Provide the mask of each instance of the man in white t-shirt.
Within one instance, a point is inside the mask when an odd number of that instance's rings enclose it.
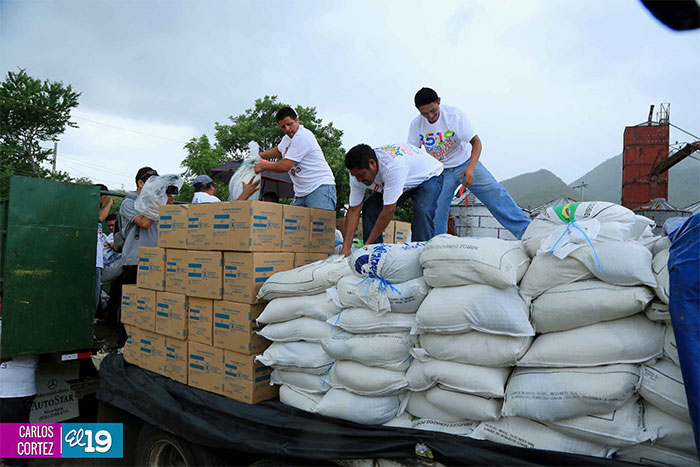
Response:
[[[219,202],[221,201],[216,195],[216,187],[211,178],[207,175],[200,175],[195,178],[193,184],[195,192],[192,202],[192,204]],[[252,179],[247,183],[243,182],[242,185],[243,189],[241,195],[235,200],[246,200],[256,192],[261,181]]]
[[[289,172],[293,183],[295,198],[291,205],[330,210],[335,210],[336,202],[336,190],[334,176],[316,139],[312,132],[300,124],[296,113],[291,107],[284,107],[277,112],[276,117],[279,126],[285,135],[277,147],[260,153],[260,157],[264,159],[281,159],[277,162],[269,164],[255,164],[255,172],[271,171],[280,173]]]
[[[411,121],[407,143],[417,146],[423,146],[427,152],[444,165],[444,182],[435,213],[435,235],[446,233],[450,205],[457,187],[461,184],[470,189],[489,210],[499,222],[517,238],[520,239],[531,220],[515,202],[503,186],[499,184],[485,167],[479,161],[482,149],[482,142],[470,122],[459,109],[441,104],[441,100],[435,91],[429,88],[423,88],[416,93],[414,101],[420,115]]]
[[[434,236],[434,220],[436,201],[441,191],[443,182],[443,165],[418,147],[406,144],[391,144],[373,149],[365,144],[360,144],[347,151],[345,165],[350,173],[350,184],[349,207],[346,215],[345,230],[342,253],[346,256],[350,254],[353,236],[359,221],[360,210],[363,215],[363,234],[365,244],[382,243],[382,234],[392,218],[397,205],[411,198],[413,202],[413,214],[411,228],[413,241],[426,241]],[[363,201],[366,189],[374,191]]]

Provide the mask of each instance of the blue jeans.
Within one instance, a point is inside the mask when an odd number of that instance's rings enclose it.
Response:
[[[510,231],[516,238],[521,239],[531,220],[515,202],[505,188],[497,182],[491,174],[479,161],[475,169],[475,176],[474,181],[468,188],[489,210],[503,227]],[[467,161],[459,166],[444,169],[443,173],[444,179],[443,187],[438,199],[435,214],[435,235],[446,233],[448,222],[450,204],[454,196],[455,191],[461,182],[460,178],[469,161]]]
[[[443,185],[443,175],[441,174],[425,181],[418,186],[403,193],[397,202],[398,206],[410,198],[413,200],[413,213],[411,225],[411,241],[427,241],[435,235],[434,222],[436,202]],[[362,207],[363,241],[367,240],[383,208],[383,192],[373,192],[364,202]],[[382,243],[383,239],[381,235],[375,242]]]
[[[336,189],[335,185],[327,185],[321,185],[316,189],[304,197],[295,198],[292,203],[293,206],[300,206],[304,207],[328,210],[334,211],[336,207]]]

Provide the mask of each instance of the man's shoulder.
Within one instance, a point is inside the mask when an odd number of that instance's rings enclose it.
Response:
[[[427,119],[421,115],[419,114],[413,118],[410,123],[410,127],[413,128],[418,127],[428,120]]]
[[[444,112],[443,116],[450,118],[462,118],[464,117],[464,113],[458,108],[453,106],[447,105],[442,105],[441,103],[440,108],[440,112]]]
[[[316,139],[314,133],[310,130],[302,125],[300,125],[296,133],[295,134],[293,139],[296,139],[298,137],[316,142]]]

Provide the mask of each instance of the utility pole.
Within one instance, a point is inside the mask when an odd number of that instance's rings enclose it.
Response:
[[[53,160],[52,165],[52,176],[55,176],[56,172],[57,151],[57,142],[54,142]]]
[[[582,202],[584,201],[583,196],[583,192],[585,187],[586,189],[589,185],[587,184],[582,180],[580,184],[576,186],[573,186],[572,189],[580,189],[580,201]]]

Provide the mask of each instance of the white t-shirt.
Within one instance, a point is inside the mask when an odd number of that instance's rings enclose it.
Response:
[[[368,186],[358,181],[354,176],[350,175],[350,187],[349,206],[358,206],[363,202],[365,190],[369,189],[379,192],[383,192],[383,205],[389,205],[397,202],[402,193],[416,187],[425,181],[443,172],[443,165],[422,149],[412,145],[399,143],[391,144],[374,149],[378,162],[379,169],[372,186]]]
[[[334,176],[315,137],[311,131],[300,125],[292,139],[285,135],[277,147],[284,159],[292,160],[296,163],[289,172],[293,183],[295,196],[298,198],[308,195],[322,185],[335,185]]]
[[[103,251],[104,245],[103,234],[102,223],[98,222],[97,242],[96,257],[96,268],[103,268]]]
[[[0,398],[24,397],[35,395],[36,391],[35,374],[39,359],[38,356],[20,356],[12,359],[6,362],[0,363]]]
[[[469,121],[458,108],[440,104],[440,114],[438,119],[434,124],[430,124],[426,118],[420,115],[413,119],[410,125],[407,143],[418,147],[422,145],[434,158],[443,163],[445,168],[455,167],[467,161],[471,156],[471,146],[469,142],[477,134]]]
[[[218,197],[211,195],[205,192],[196,192],[194,195],[193,199],[192,204],[206,203],[219,202],[221,201]]]

